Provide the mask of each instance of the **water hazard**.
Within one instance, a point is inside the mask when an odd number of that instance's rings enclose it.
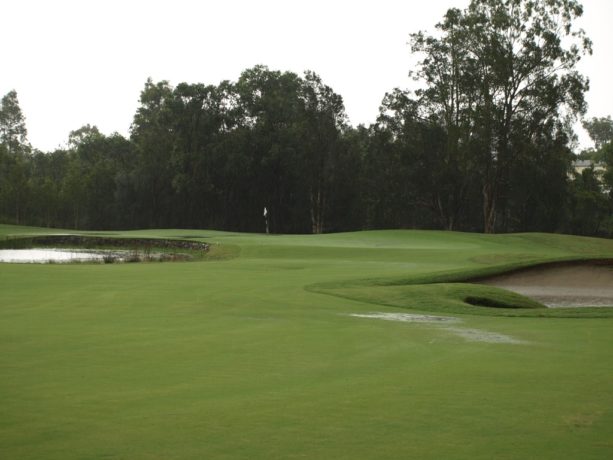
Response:
[[[62,263],[79,262],[98,261],[103,262],[109,258],[120,261],[128,255],[114,251],[98,251],[71,249],[50,249],[16,249],[0,250],[0,262],[9,263]]]
[[[209,250],[209,245],[203,242],[167,239],[125,238],[100,237],[76,235],[44,235],[31,237],[0,240],[0,263],[79,263],[84,262],[91,263],[186,261],[203,256]]]

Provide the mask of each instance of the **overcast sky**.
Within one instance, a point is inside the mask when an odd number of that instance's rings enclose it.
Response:
[[[347,112],[353,125],[374,123],[382,96],[395,87],[408,88],[413,84],[406,75],[416,60],[409,53],[408,35],[419,30],[432,31],[448,7],[465,7],[469,0],[369,0],[295,0],[140,1],[120,0],[10,0],[0,3],[2,56],[0,75],[0,96],[15,88],[26,119],[30,143],[45,152],[66,143],[68,133],[87,123],[96,125],[106,134],[116,131],[127,136],[145,79],[168,80],[174,85],[182,82],[216,84],[225,79],[235,81],[242,70],[263,63],[274,70],[314,71],[344,99]],[[613,0],[583,0],[584,15],[579,24],[594,41],[594,54],[580,62],[580,70],[591,79],[588,116],[613,115]],[[582,133],[581,145],[589,145],[589,139]]]

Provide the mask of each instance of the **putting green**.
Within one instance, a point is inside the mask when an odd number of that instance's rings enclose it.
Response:
[[[611,309],[586,309],[580,318],[529,317],[550,312],[527,302],[520,316],[499,316],[502,309],[467,305],[462,299],[482,287],[496,300],[509,294],[501,289],[456,283],[465,274],[481,274],[553,260],[613,257],[613,241],[546,234],[488,235],[417,231],[380,231],[311,236],[266,236],[199,230],[151,230],[101,233],[133,237],[187,238],[210,243],[213,257],[206,261],[169,263],[57,265],[0,265],[0,458],[20,459],[125,458],[135,459],[236,458],[472,458],[611,458],[613,449],[613,318],[606,317]],[[50,234],[48,229],[0,226],[0,235]],[[515,314],[519,310],[505,308],[502,314]],[[372,317],[383,314],[408,315],[399,317]]]

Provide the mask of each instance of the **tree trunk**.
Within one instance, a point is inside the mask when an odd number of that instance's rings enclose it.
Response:
[[[453,212],[445,209],[442,202],[440,195],[436,199],[436,208],[438,212],[440,222],[444,229],[449,231],[453,231],[455,227],[455,217]]]
[[[310,210],[312,229],[312,234],[318,234],[323,233],[325,200],[324,193],[322,193],[321,188],[317,188],[319,189],[316,191],[311,190],[310,197]]]
[[[496,198],[491,184],[485,184],[482,191],[483,195],[483,204],[484,226],[484,233],[490,234],[495,232],[496,216]]]
[[[17,197],[15,204],[15,224],[18,225],[19,225],[20,215],[20,205],[19,200]]]

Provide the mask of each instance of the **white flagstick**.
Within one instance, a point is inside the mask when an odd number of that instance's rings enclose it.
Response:
[[[266,233],[269,234],[268,218],[267,217],[268,212],[266,207],[264,207],[263,216],[265,217],[266,229]]]

